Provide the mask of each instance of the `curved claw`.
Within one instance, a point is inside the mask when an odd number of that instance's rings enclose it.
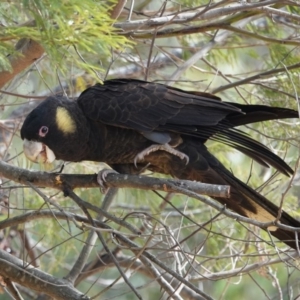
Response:
[[[101,192],[105,194],[108,188],[105,186],[106,180],[107,175],[110,174],[115,173],[113,174],[117,174],[119,173],[112,169],[104,169],[100,171],[99,172],[97,176],[97,181],[100,187]]]
[[[144,151],[143,151],[139,153],[135,156],[134,161],[134,165],[137,169],[138,168],[137,165],[137,163],[143,161],[145,156],[149,154],[150,153],[144,154]]]
[[[187,166],[189,162],[189,156],[184,154],[185,155],[181,158],[180,156],[181,159],[186,161],[185,165],[186,164]]]

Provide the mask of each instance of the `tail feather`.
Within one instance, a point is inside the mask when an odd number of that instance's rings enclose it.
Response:
[[[197,138],[200,142],[205,143],[208,139],[217,141],[230,146],[245,154],[265,167],[272,166],[282,173],[288,176],[293,174],[293,170],[279,157],[262,144],[249,136],[235,127],[242,125],[258,122],[276,119],[294,118],[298,118],[298,112],[291,109],[263,106],[265,105],[245,105],[233,103],[227,103],[241,110],[243,114],[239,112],[232,112],[224,119],[214,126],[185,126],[183,129],[182,125],[168,124],[164,127],[168,130],[180,133],[183,136],[187,136]]]
[[[250,157],[257,162],[266,167],[272,166],[282,173],[287,176],[293,174],[293,171],[282,159],[272,152],[265,146],[257,141],[256,141],[244,134],[230,130],[226,130],[228,131],[223,131],[217,135],[223,137],[223,144],[226,144],[236,149],[241,152]]]
[[[230,192],[230,199],[215,197],[213,198],[228,208],[246,217],[262,222],[275,222],[279,213],[279,207],[260,194],[243,182],[237,178],[220,163],[207,149],[203,144],[194,145],[190,145],[184,149],[186,154],[188,152],[190,156],[190,161],[188,167],[184,169],[180,176],[181,178],[215,184],[228,185],[231,187]],[[278,228],[275,224],[266,229],[261,228],[268,231],[272,235],[289,246],[295,249],[299,249],[300,245],[295,236],[295,232]],[[292,217],[284,211],[281,211],[281,215],[279,223],[293,227],[297,227],[300,228],[300,222]],[[197,156],[195,155],[195,151],[197,151]]]
[[[277,219],[279,212],[280,208],[266,198],[244,183],[235,177],[226,169],[222,166],[222,170],[218,170],[218,174],[231,186],[233,190],[232,195],[230,199],[235,203],[242,198],[240,204],[243,208],[244,216],[254,219],[261,222],[273,222]],[[295,232],[282,229],[275,226],[272,226],[267,229],[273,237],[274,236],[286,244],[295,249],[297,249],[296,239]],[[298,221],[282,210],[280,218],[279,223],[293,227],[300,227],[300,222]],[[255,208],[250,210],[246,208],[251,207]],[[218,202],[222,201],[219,197]],[[298,250],[300,246],[298,243]],[[246,201],[247,205],[244,205]]]
[[[296,111],[291,109],[279,107],[273,107],[261,105],[246,105],[235,103],[225,102],[236,107],[240,109],[245,114],[240,114],[234,113],[230,115],[226,118],[234,127],[258,122],[278,119],[293,118],[299,118],[299,113]]]

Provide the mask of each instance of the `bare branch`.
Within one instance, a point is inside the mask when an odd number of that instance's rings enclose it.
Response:
[[[94,230],[89,231],[89,235],[86,240],[80,253],[78,259],[77,259],[68,275],[64,277],[74,284],[79,275],[83,269],[86,262],[89,257],[91,252],[94,247],[97,240],[97,235]],[[102,203],[101,208],[102,210],[107,211],[110,206],[115,195],[116,195],[117,189],[113,188],[111,188],[107,193]],[[103,215],[99,215],[97,219],[97,221],[102,222],[104,218]]]
[[[119,23],[114,24],[115,27],[121,29],[125,32],[131,30],[135,31],[144,29],[143,30],[155,27],[160,27],[171,24],[185,24],[192,21],[207,20],[214,20],[219,17],[230,15],[238,12],[249,11],[256,11],[258,7],[275,4],[281,2],[282,6],[284,1],[272,0],[267,1],[252,3],[242,2],[241,4],[233,3],[225,7],[210,9],[204,8],[204,13],[200,10],[195,10],[191,12],[187,12],[172,14],[171,15],[152,18]]]
[[[19,292],[15,285],[9,278],[5,278],[4,281],[7,287],[7,288],[10,292],[11,296],[15,297],[14,298],[14,299],[19,300],[24,300],[20,293]]]
[[[280,73],[285,72],[288,70],[298,69],[300,67],[300,63],[297,63],[290,66],[283,67],[281,68],[277,68],[263,72],[257,74],[252,76],[235,82],[222,86],[220,86],[212,91],[213,94],[218,93],[231,88],[234,87],[249,83],[255,83],[255,80],[269,78],[267,77],[273,76]]]
[[[107,178],[107,187],[123,187],[144,189],[149,190],[149,189],[160,190],[167,192],[176,192],[178,187],[189,189],[189,190],[206,195],[221,197],[229,197],[229,187],[227,186],[213,185],[185,180],[159,179],[151,177],[130,175],[126,175],[110,174]],[[72,189],[80,187],[99,187],[96,175],[74,175],[51,173],[31,171],[13,166],[1,161],[0,164],[0,176],[7,178],[26,185],[28,181],[38,187],[50,187],[64,191],[65,186]],[[111,180],[113,178],[116,180]]]
[[[90,298],[85,295],[74,288],[67,280],[54,278],[54,277],[40,270],[25,264],[25,267],[23,261],[11,255],[4,251],[0,250],[0,274],[5,277],[9,277],[13,281],[18,283],[22,285],[26,282],[26,286],[36,291],[46,293],[56,299],[61,300],[70,299],[87,300]]]
[[[283,254],[279,257],[271,260],[268,256],[266,259],[265,259],[253,264],[246,264],[245,266],[228,271],[222,271],[218,273],[207,273],[202,276],[198,276],[191,279],[192,282],[196,282],[210,280],[218,280],[227,278],[231,278],[235,276],[239,276],[243,274],[246,274],[250,272],[256,271],[266,266],[270,266],[274,264],[296,260],[298,259],[299,255],[295,250],[294,252],[286,254],[286,255]]]

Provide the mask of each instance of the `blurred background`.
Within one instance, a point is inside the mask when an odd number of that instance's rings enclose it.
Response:
[[[62,94],[74,99],[87,87],[109,78],[133,78],[163,83],[186,90],[204,91],[215,94],[226,101],[284,107],[298,110],[300,39],[300,5],[298,1],[228,1],[186,0],[168,1],[156,0],[134,1],[24,0],[0,2],[0,155],[2,161],[24,169],[58,172],[63,162],[58,161],[48,168],[30,163],[24,156],[19,131],[25,116],[48,95]],[[198,200],[177,194],[129,189],[119,189],[108,195],[110,206],[104,207],[104,196],[97,188],[76,189],[75,193],[83,200],[107,211],[107,216],[99,215],[99,211],[89,210],[93,218],[110,226],[111,230],[101,232],[105,245],[98,238],[86,219],[83,211],[72,200],[55,189],[45,188],[33,189],[31,185],[19,184],[17,174],[15,181],[1,177],[0,202],[0,249],[49,274],[53,279],[67,277],[84,253],[83,271],[76,273],[73,289],[95,299],[138,299],[138,294],[143,299],[269,299],[300,299],[298,262],[296,253],[254,225],[237,222]],[[298,172],[299,150],[299,119],[291,119],[260,123],[240,128],[285,160],[296,172],[292,179],[279,174],[272,168],[264,168],[235,150],[222,144],[210,141],[206,144],[211,152],[238,177],[278,205],[282,202],[284,210],[299,220],[299,199],[300,176]],[[14,284],[14,279],[1,275],[0,280],[0,299],[51,299],[48,287],[43,291],[32,288],[25,277],[23,284]],[[64,162],[63,174],[93,174],[104,168],[104,164],[91,162],[73,163]],[[136,249],[115,238],[114,229],[135,243]],[[140,258],[145,250],[161,263],[148,257],[149,265]],[[174,289],[174,294],[167,293],[166,282]],[[107,253],[107,247],[116,256],[114,262]],[[121,268],[128,282],[120,274]]]

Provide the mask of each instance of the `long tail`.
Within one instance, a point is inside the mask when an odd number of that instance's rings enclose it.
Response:
[[[260,194],[237,178],[228,170],[209,152],[204,144],[207,139],[214,139],[224,144],[229,145],[242,152],[266,167],[270,165],[274,167],[279,171],[288,176],[293,174],[293,170],[279,157],[273,153],[266,147],[249,136],[236,128],[238,126],[258,122],[277,119],[294,118],[299,118],[298,112],[290,109],[271,107],[260,105],[246,105],[231,103],[230,104],[242,110],[244,114],[234,112],[230,114],[223,120],[215,126],[196,129],[194,136],[182,133],[183,142],[175,149],[189,156],[189,163],[186,167],[177,157],[170,157],[171,163],[164,167],[151,168],[155,171],[173,175],[178,178],[193,180],[214,184],[229,185],[231,188],[230,198],[226,199],[216,197],[215,199],[222,204],[241,215],[262,222],[273,222],[277,219],[279,212],[279,207]],[[300,249],[300,243],[296,237],[295,232],[282,229],[275,226],[270,226],[267,230],[275,237],[289,246],[295,249]],[[300,222],[293,218],[285,212],[281,211],[280,223],[288,226],[300,228]]]
[[[252,123],[276,119],[295,118],[299,118],[299,113],[295,110],[277,107],[270,107],[262,105],[246,105],[230,103],[243,111],[244,114],[233,113],[226,117],[223,124],[221,124],[219,131],[211,138],[215,139],[236,149],[248,156],[265,167],[272,166],[282,173],[288,176],[294,173],[293,171],[282,159],[272,152],[265,146],[257,141],[253,140],[250,136],[235,128],[235,127]]]
[[[183,152],[189,155],[190,159],[189,165],[181,171],[176,170],[179,178],[199,181],[213,184],[228,185],[231,187],[229,199],[215,197],[215,199],[222,204],[226,205],[226,207],[242,215],[261,222],[272,222],[276,220],[280,208],[237,178],[220,163],[207,149],[204,145],[194,140],[190,140],[183,144],[185,144],[182,149]],[[272,226],[267,229],[272,235],[296,250],[297,248],[295,232],[281,229],[275,226]],[[281,213],[280,223],[283,224],[294,227],[300,227],[300,223],[285,212],[283,210]],[[300,245],[299,243],[298,250]]]
[[[264,121],[271,120],[291,118],[299,118],[299,112],[292,109],[285,108],[279,107],[273,107],[262,105],[251,105],[225,102],[232,105],[240,109],[245,114],[240,114],[234,113],[228,116],[228,120],[234,127],[247,124]]]

